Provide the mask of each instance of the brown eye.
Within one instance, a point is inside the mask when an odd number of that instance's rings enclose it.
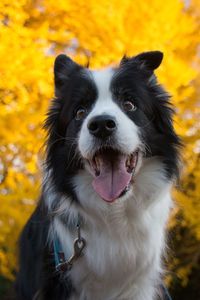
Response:
[[[132,111],[136,110],[136,106],[130,101],[125,101],[123,104],[123,109],[126,111]]]
[[[75,115],[76,120],[80,120],[83,119],[86,113],[86,109],[82,108],[79,108],[76,112],[76,117]]]

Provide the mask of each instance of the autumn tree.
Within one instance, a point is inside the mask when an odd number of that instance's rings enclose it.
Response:
[[[180,183],[174,194],[178,205],[175,216],[169,225],[174,229],[177,246],[175,258],[172,259],[172,268],[183,283],[187,285],[187,279],[193,267],[199,263],[200,250],[200,187],[198,183],[200,179],[199,161],[200,145],[199,117],[200,109],[198,98],[200,83],[198,49],[199,44],[198,32],[199,28],[200,12],[199,2],[195,0],[186,5],[187,1],[169,0],[163,6],[163,1],[159,0],[146,1],[116,0],[89,1],[79,0],[37,0],[33,1],[25,0],[12,1],[2,0],[0,4],[0,35],[1,39],[0,48],[0,129],[1,146],[0,169],[1,190],[0,195],[0,274],[12,280],[16,265],[16,240],[23,225],[34,208],[35,202],[39,193],[39,186],[42,162],[42,147],[45,137],[44,133],[41,128],[49,102],[53,95],[52,65],[56,55],[61,52],[66,53],[84,65],[89,59],[91,67],[96,68],[117,63],[124,54],[131,55],[148,50],[160,50],[164,52],[165,58],[163,63],[157,74],[160,80],[173,95],[172,100],[176,108],[175,127],[186,145],[183,151],[184,164]],[[174,274],[169,280],[174,279]]]

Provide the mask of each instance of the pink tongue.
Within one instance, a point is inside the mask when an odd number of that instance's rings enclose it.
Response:
[[[132,176],[131,173],[128,173],[126,167],[126,161],[127,157],[123,156],[125,155],[116,154],[109,157],[103,154],[99,155],[98,154],[98,159],[100,166],[100,175],[94,178],[93,182],[93,186],[95,190],[100,196],[104,200],[108,202],[112,202],[118,198],[126,187],[130,182]]]

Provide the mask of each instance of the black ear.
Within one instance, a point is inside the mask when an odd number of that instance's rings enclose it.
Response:
[[[142,68],[143,66],[145,67],[149,70],[152,71],[159,67],[162,61],[163,57],[163,53],[159,51],[150,51],[148,52],[144,52],[134,57],[130,58],[128,58],[125,56],[122,58],[121,65],[128,63],[126,62],[140,64]]]
[[[159,51],[152,51],[148,52],[145,52],[140,54],[135,57],[135,60],[138,60],[138,62],[144,63],[144,64],[148,69],[153,70],[154,70],[159,67],[163,59],[163,53]]]
[[[56,57],[54,65],[54,77],[55,85],[56,89],[59,89],[69,78],[73,71],[79,68],[80,68],[80,66],[74,62],[71,58],[63,54],[61,54]]]

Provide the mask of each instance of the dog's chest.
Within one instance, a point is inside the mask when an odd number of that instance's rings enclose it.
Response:
[[[83,256],[75,262],[70,274],[73,284],[78,293],[77,299],[86,300],[96,299],[97,300],[132,299],[133,295],[137,293],[140,277],[144,278],[150,271],[149,266],[151,265],[152,270],[155,269],[155,261],[158,254],[155,249],[151,244],[151,239],[148,232],[148,227],[144,228],[144,223],[142,228],[136,228],[130,225],[125,231],[119,226],[114,230],[94,228],[87,232],[83,232],[86,241],[86,245]],[[121,224],[122,228],[125,224]]]
[[[113,206],[109,206],[109,211],[103,208],[98,206],[98,201],[92,200],[93,206],[89,207],[87,214],[83,218],[88,221],[81,227],[81,235],[86,239],[86,246],[82,257],[78,258],[74,263],[69,275],[71,281],[77,293],[70,300],[141,300],[154,300],[153,296],[160,268],[160,258],[164,243],[164,227],[169,211],[171,200],[168,188],[154,195],[154,204],[147,206],[148,210],[133,198],[129,199],[125,202],[118,202]],[[65,254],[68,258],[73,252],[73,243],[77,235],[76,231],[73,232],[60,224],[59,219],[58,222],[54,222],[54,227],[62,243],[63,249],[67,250]],[[100,210],[104,215],[103,221],[100,215]],[[94,206],[94,210],[90,209]]]

